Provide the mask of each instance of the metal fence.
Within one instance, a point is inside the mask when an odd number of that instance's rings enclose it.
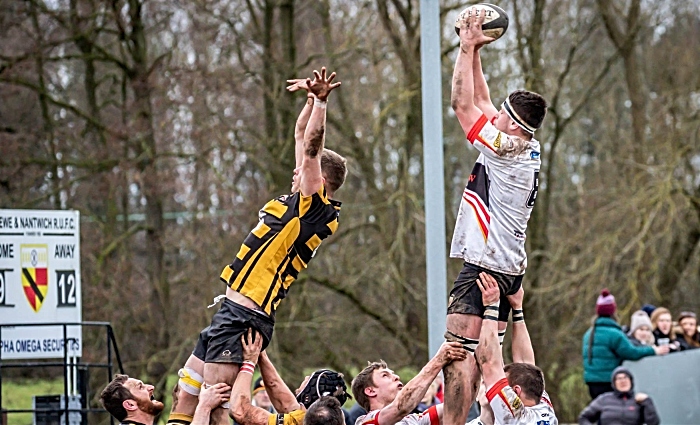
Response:
[[[89,370],[94,369],[107,369],[106,383],[111,380],[116,366],[120,374],[124,372],[123,367],[111,324],[107,322],[79,322],[71,323],[0,324],[0,339],[1,341],[3,328],[34,327],[62,327],[63,333],[63,361],[36,361],[2,360],[2,350],[0,350],[0,410],[10,419],[12,414],[23,413],[33,413],[36,421],[37,416],[60,415],[60,423],[72,425],[76,423],[86,425],[88,413],[107,412],[103,409],[90,407]],[[63,373],[63,393],[58,402],[54,401],[43,403],[52,407],[39,407],[35,406],[31,409],[5,409],[2,396],[3,371],[12,368],[45,368],[47,367],[62,367]],[[74,343],[74,337],[69,339],[67,329],[73,326],[104,329],[106,341],[106,362],[83,362],[78,358],[69,356],[67,348],[69,344]],[[80,408],[76,407],[71,401],[75,401],[81,374],[84,375],[80,387]],[[79,414],[80,421],[75,423],[76,412]],[[115,423],[110,415],[110,423]]]

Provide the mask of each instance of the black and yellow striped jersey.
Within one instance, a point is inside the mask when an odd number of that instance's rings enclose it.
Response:
[[[229,287],[254,301],[268,314],[273,315],[279,303],[286,295],[291,284],[308,264],[321,242],[337,230],[341,202],[328,199],[324,187],[311,196],[302,196],[299,192],[281,196],[268,202],[259,212],[259,222],[246,238],[232,264],[226,266],[220,277]]]

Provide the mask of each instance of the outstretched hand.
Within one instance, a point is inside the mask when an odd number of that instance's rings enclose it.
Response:
[[[482,293],[482,301],[484,306],[495,304],[500,301],[500,290],[497,282],[492,276],[482,271],[476,281],[477,284]]]
[[[242,335],[241,340],[243,351],[242,356],[244,361],[250,361],[257,364],[260,353],[262,349],[263,340],[262,335],[252,329],[248,329],[247,336],[246,334]]]
[[[332,83],[336,76],[335,72],[331,73],[330,76],[326,77],[326,68],[322,67],[320,74],[317,70],[313,70],[314,76],[314,80],[306,79],[305,83],[308,88],[309,92],[313,94],[317,98],[322,101],[326,101],[331,91],[341,85],[341,82]]]
[[[470,8],[468,12],[463,17],[460,23],[460,30],[459,34],[461,44],[463,49],[467,46],[473,46],[477,48],[485,44],[491,43],[495,38],[486,36],[482,31],[482,27],[485,17],[485,12],[483,9],[475,8]]]
[[[287,91],[291,92],[295,92],[302,89],[308,92],[309,92],[309,88],[307,84],[307,79],[290,79],[285,81],[289,84],[286,88]]]

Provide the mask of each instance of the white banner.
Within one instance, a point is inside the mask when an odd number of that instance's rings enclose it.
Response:
[[[0,325],[42,323],[75,323],[81,321],[81,293],[79,211],[5,210],[0,210]],[[59,325],[31,327],[20,326],[0,328],[1,336],[0,355],[3,360],[53,358],[63,357],[64,343],[63,327]],[[82,356],[81,330],[79,326],[68,326],[67,331],[68,356]]]

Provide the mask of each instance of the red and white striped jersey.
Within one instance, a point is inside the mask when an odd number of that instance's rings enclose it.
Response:
[[[440,425],[440,420],[436,405],[429,408],[421,414],[409,414],[395,424],[398,425]],[[374,410],[360,417],[356,420],[355,425],[379,425],[379,417],[381,410]]]
[[[507,378],[503,378],[495,384],[487,391],[486,396],[493,411],[495,425],[558,425],[558,420],[555,413],[548,395],[545,390],[539,404],[529,407],[524,406],[520,398],[508,384]]]
[[[493,271],[513,275],[524,275],[527,264],[525,241],[527,224],[537,196],[539,171],[541,163],[539,142],[534,139],[528,141],[500,132],[483,114],[468,134],[468,139],[480,152],[463,193],[458,213],[451,246],[450,256]]]

